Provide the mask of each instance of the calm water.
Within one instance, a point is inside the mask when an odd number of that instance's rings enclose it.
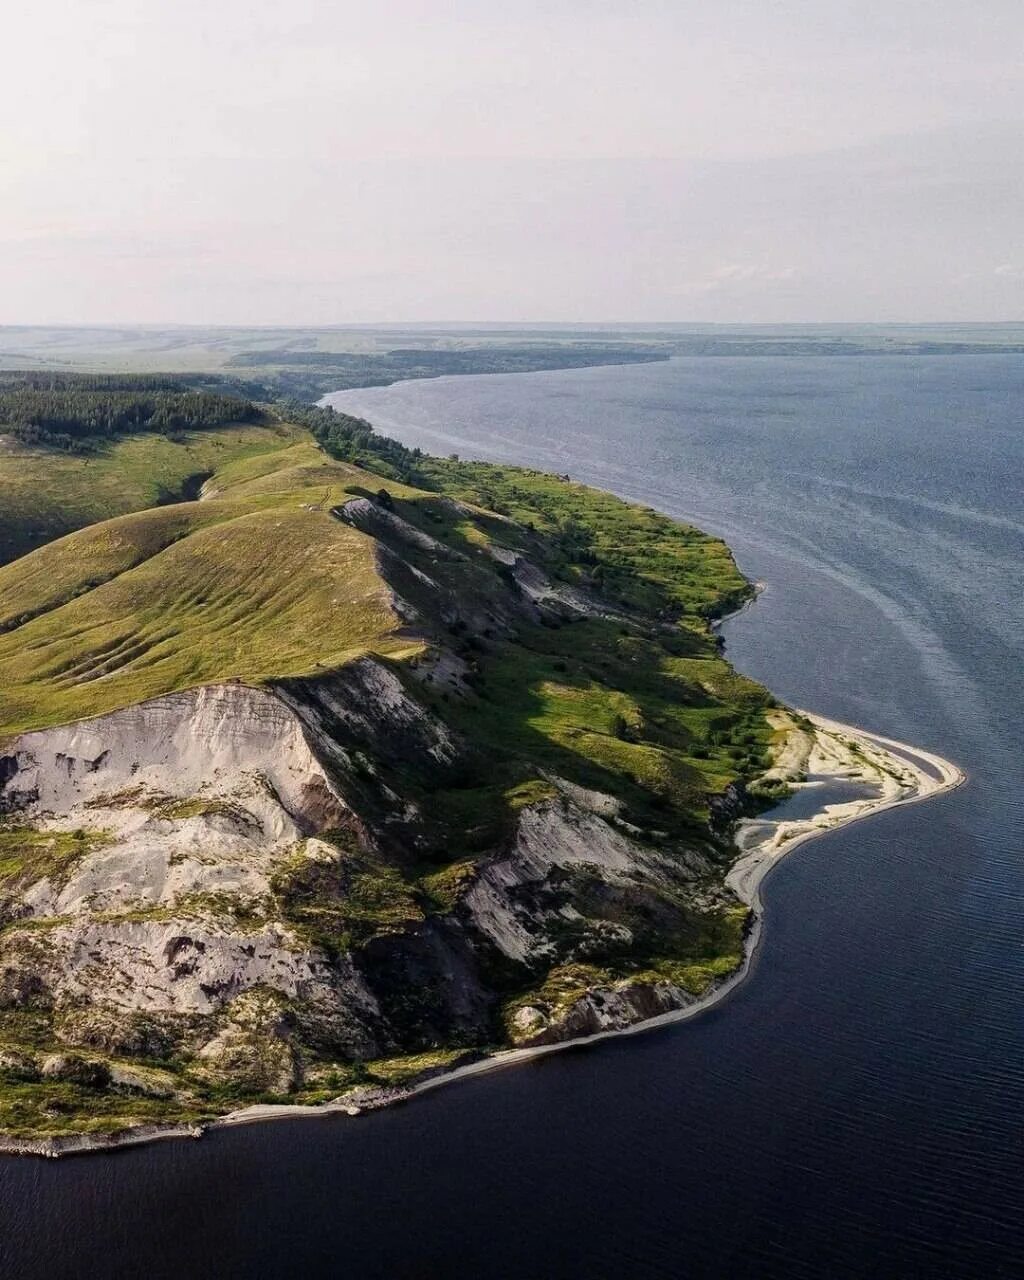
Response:
[[[688,360],[644,367],[441,381],[344,394],[337,403],[428,449],[549,467],[650,502],[728,536],[746,573],[769,584],[758,604],[726,628],[732,660],[793,702],[939,751],[969,770],[970,785],[938,801],[881,816],[798,849],[767,884],[767,939],[750,982],[696,1022],[444,1089],[407,1107],[354,1121],[307,1120],[71,1162],[0,1162],[0,1270],[5,1277],[121,1276],[556,1277],[995,1277],[1024,1275],[1024,937],[1022,605],[1024,601],[1024,358]]]

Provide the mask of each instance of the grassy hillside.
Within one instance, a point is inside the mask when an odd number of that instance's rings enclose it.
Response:
[[[0,569],[0,735],[100,713],[175,689],[232,678],[255,682],[328,673],[359,653],[410,654],[426,643],[453,645],[470,666],[477,697],[439,709],[489,761],[479,782],[435,799],[454,843],[509,817],[507,793],[542,765],[584,784],[625,794],[649,826],[666,805],[684,822],[706,823],[709,796],[760,770],[770,735],[763,714],[769,695],[736,674],[722,658],[708,621],[741,603],[751,591],[723,542],[653,511],[551,475],[521,468],[431,458],[375,435],[369,424],[328,410],[303,410],[301,416],[330,454],[299,425],[247,426],[197,432],[177,443],[150,432],[120,440],[99,456],[27,455],[5,473],[6,516],[16,540],[35,535],[40,509],[69,520],[140,505],[172,477],[209,472],[208,501],[169,505],[93,525]],[[514,643],[475,622],[511,584],[508,555],[522,554],[559,588],[586,592],[603,601],[604,614],[571,624],[519,625]],[[385,494],[392,511],[450,553],[401,546],[401,554],[417,576],[398,585],[419,619],[414,643],[405,638],[371,540],[331,514],[348,496]],[[416,789],[414,776],[395,783]]]
[[[576,584],[594,587],[623,607],[641,610],[657,617],[688,620],[702,630],[704,621],[737,607],[749,596],[750,586],[739,571],[727,546],[720,540],[649,509],[550,474],[522,468],[424,457],[414,464],[422,484],[508,517],[542,536],[548,544],[549,567]]]
[[[0,565],[66,533],[116,515],[192,496],[204,478],[229,460],[278,450],[296,439],[296,431],[279,425],[274,415],[218,385],[196,388],[185,377],[175,376],[0,372]]]
[[[442,709],[490,762],[485,779],[448,799],[470,825],[495,819],[506,790],[520,781],[524,759],[560,770],[583,784],[625,789],[651,822],[660,805],[690,818],[706,816],[705,796],[758,767],[767,735],[761,712],[767,697],[760,687],[735,675],[720,655],[706,619],[743,599],[748,588],[723,543],[651,511],[547,475],[520,469],[428,460],[421,471],[430,491],[387,479],[328,457],[313,441],[293,433],[245,443],[212,475],[208,501],[171,505],[95,524],[0,569],[0,735],[97,714],[172,690],[233,678],[254,682],[326,673],[361,653],[412,654],[422,646],[405,638],[376,565],[373,540],[338,520],[331,510],[350,496],[387,491],[393,512],[452,551],[450,558],[403,546],[403,555],[436,585],[422,600],[415,582],[404,584],[408,599],[420,610],[422,639],[455,643],[472,666],[478,698]],[[452,627],[440,617],[444,597],[470,612],[505,587],[506,568],[489,553],[495,544],[529,556],[557,584],[602,594],[623,617],[594,617],[568,627],[522,625],[512,643]]]
[[[176,689],[234,678],[251,681],[309,673],[319,666],[335,667],[367,649],[385,653],[409,649],[408,642],[393,638],[399,624],[375,568],[371,540],[321,511],[306,510],[292,499],[259,503],[211,502],[122,518],[60,541],[0,571],[0,601],[9,631],[0,638],[0,734],[100,713]],[[20,626],[15,620],[35,614]]]
[[[12,437],[0,434],[0,565],[67,533],[113,516],[177,499],[228,460],[272,453],[294,442],[296,431],[275,425],[236,425],[178,434],[173,439],[163,434],[142,433],[121,437],[90,453],[78,454],[24,444]]]

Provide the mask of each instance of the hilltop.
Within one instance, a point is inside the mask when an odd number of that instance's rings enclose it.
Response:
[[[158,375],[112,375],[0,372],[0,566],[59,536],[106,518],[194,496],[203,480],[228,461],[274,450],[292,443],[295,435],[254,402],[225,392],[226,384],[198,379],[208,390],[196,389],[196,379]]]
[[[739,965],[749,913],[724,883],[736,851],[725,836],[770,767],[787,722],[765,690],[728,667],[710,624],[751,594],[724,544],[700,531],[561,478],[521,469],[430,458],[378,437],[366,423],[327,411],[261,406],[258,423],[202,426],[174,449],[223,443],[196,499],[115,515],[56,539],[0,569],[0,1128],[23,1135],[115,1129],[145,1121],[198,1120],[252,1101],[319,1102],[357,1088],[416,1077],[502,1046],[551,1043],[687,1005]],[[167,438],[144,425],[115,439],[112,449],[150,449]],[[153,480],[143,466],[132,504]],[[43,461],[66,456],[36,445]]]

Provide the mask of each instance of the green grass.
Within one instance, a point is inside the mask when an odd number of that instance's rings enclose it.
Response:
[[[657,617],[671,610],[683,618],[715,617],[748,599],[751,591],[724,542],[686,524],[674,521],[650,508],[626,502],[611,494],[525,468],[427,458],[419,466],[427,486],[508,517],[547,536],[549,545],[548,565],[571,582],[596,585],[612,600]]]
[[[347,494],[377,493],[383,488],[395,496],[423,500],[426,496],[421,491],[394,480],[388,480],[349,463],[333,459],[320,448],[310,436],[303,433],[295,442],[279,452],[240,458],[218,469],[209,486],[219,496],[236,499],[252,499],[260,496],[303,491],[307,500],[323,504],[324,508],[344,500]]]
[[[732,678],[722,657],[678,658],[671,650],[695,644],[682,633],[649,640],[615,620],[591,619],[554,630],[545,627],[523,628],[514,643],[495,643],[478,658],[477,697],[438,709],[494,763],[513,771],[516,761],[543,768],[577,783],[623,797],[642,825],[664,826],[668,817],[690,823],[707,821],[707,797],[760,766],[772,735],[763,713],[770,699],[755,683]],[[512,811],[506,788],[488,780],[477,792],[483,822],[488,814],[493,827],[498,806]],[[465,814],[472,810],[473,791],[456,793]]]
[[[0,568],[0,634],[76,598],[131,569],[208,524],[219,523],[236,511],[219,503],[189,504],[157,508],[93,525],[73,535],[55,541],[16,562]]]
[[[304,846],[276,870],[271,885],[283,919],[294,925],[307,940],[332,952],[346,951],[384,933],[401,931],[425,918],[418,891],[397,868],[355,849],[353,842],[340,832],[335,840],[336,856],[330,860],[309,857]]]
[[[42,878],[48,878],[53,886],[59,889],[81,859],[108,841],[103,832],[81,830],[73,832],[49,831],[11,825],[0,825],[0,895],[13,893]]]
[[[475,699],[434,701],[437,714],[460,730],[487,762],[479,780],[429,792],[429,808],[446,832],[453,861],[492,846],[512,824],[510,788],[535,777],[538,767],[626,799],[632,819],[650,830],[681,822],[692,827],[707,824],[710,796],[762,769],[772,734],[763,714],[773,700],[762,687],[732,671],[720,652],[708,621],[747,598],[751,592],[723,542],[647,509],[554,477],[517,468],[425,458],[418,464],[424,480],[437,491],[472,505],[467,513],[428,497],[395,491],[395,509],[405,519],[456,549],[467,559],[447,562],[426,554],[419,565],[456,599],[486,595],[488,581],[509,573],[484,554],[490,541],[514,548],[542,567],[550,577],[599,594],[623,615],[545,626],[521,625],[513,640],[462,633],[444,637],[471,663]],[[414,604],[429,612],[431,600],[413,595]],[[483,509],[492,503],[505,519]]]
[[[278,492],[311,484],[315,485],[323,479],[325,483],[336,484],[341,477],[363,476],[357,469],[332,460],[309,438],[305,437],[274,453],[265,453],[234,460],[219,468],[208,486],[220,496],[230,493],[234,496],[256,492]]]
[[[651,981],[667,980],[695,996],[704,995],[714,982],[732,973],[742,961],[742,950],[738,950],[710,956],[706,960],[690,963],[674,960],[658,961],[651,970]]]
[[[203,1111],[194,1104],[185,1104],[175,1099],[132,1096],[116,1092],[110,1093],[57,1081],[23,1082],[7,1081],[0,1088],[0,1131],[10,1136],[27,1138],[57,1136],[64,1134],[114,1133],[149,1123],[196,1123],[215,1114],[214,1107]]]
[[[425,875],[420,882],[420,887],[429,906],[443,914],[453,911],[464,893],[472,884],[475,876],[476,864],[471,858],[451,864],[440,871]]]
[[[421,1053],[387,1059],[372,1060],[364,1065],[368,1080],[390,1086],[400,1086],[416,1079],[429,1071],[452,1066],[465,1054],[465,1049],[440,1049]]]
[[[611,986],[616,981],[611,971],[604,967],[576,962],[554,966],[547,974],[540,985],[520,994],[506,1003],[503,1013],[506,1033],[514,1044],[516,1039],[512,1019],[519,1009],[529,1006],[539,1008],[552,1020],[556,1020],[592,989]]]
[[[15,616],[44,608],[46,592],[71,596],[0,637],[0,735],[94,715],[182,688],[231,679],[252,682],[334,668],[363,652],[401,653],[417,647],[396,636],[400,624],[374,564],[373,541],[321,511],[307,511],[294,501],[251,511],[236,503],[201,503],[117,522],[117,529],[93,529],[38,553],[45,565],[37,567],[32,556],[0,571],[0,599]],[[115,548],[103,560],[94,562],[87,552],[99,539]],[[90,590],[87,583],[101,572],[114,574]],[[113,572],[119,555],[130,567]],[[44,572],[54,562],[59,571]]]
[[[152,808],[153,815],[161,820],[178,821],[196,817],[222,816],[237,819],[252,818],[241,807],[229,801],[204,798],[193,798],[189,799],[174,799],[156,803]]]
[[[517,1011],[526,1006],[539,1007],[551,1020],[557,1020],[592,989],[624,983],[652,985],[669,982],[698,997],[706,993],[712,984],[734,971],[742,961],[744,937],[749,913],[743,906],[715,912],[709,919],[710,927],[694,938],[686,948],[675,947],[676,954],[667,957],[641,951],[625,956],[607,956],[600,964],[573,962],[555,965],[539,984],[509,1000],[503,1010],[505,1026],[515,1040],[512,1019]]]
[[[0,437],[0,565],[76,529],[124,513],[141,510],[178,497],[189,478],[209,474],[230,461],[273,454],[292,443],[300,433],[294,427],[241,425],[186,433],[178,442],[162,434],[140,434],[122,438],[89,454],[68,454],[52,449],[24,447],[8,436]]]
[[[304,432],[255,428],[256,439],[238,440],[234,453],[212,432],[202,432],[194,447],[212,449],[227,459],[212,477],[217,499],[156,508],[104,521],[57,540],[0,569],[0,736],[102,713],[178,689],[229,679],[253,682],[332,670],[364,652],[401,655],[420,647],[397,635],[401,625],[375,565],[373,540],[338,521],[329,508],[350,494],[379,491],[381,479],[327,458]],[[161,437],[134,437],[112,448],[110,459],[125,449],[176,449]],[[83,466],[86,459],[54,457],[53,465]],[[413,494],[404,485],[390,484],[396,495]]]

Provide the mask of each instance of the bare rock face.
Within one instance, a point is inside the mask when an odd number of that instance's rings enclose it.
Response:
[[[0,1049],[0,1080],[23,1081],[36,1081],[41,1077],[41,1073],[33,1055],[14,1049]]]
[[[0,799],[9,826],[44,848],[51,842],[67,853],[41,879],[26,879],[0,903],[0,913],[11,927],[0,938],[0,1006],[53,1011],[56,1037],[116,1054],[159,1056],[216,1028],[247,993],[267,989],[316,1011],[322,1033],[342,1052],[371,1056],[388,1039],[375,1034],[381,1018],[374,996],[347,956],[328,955],[279,915],[272,888],[276,869],[301,846],[308,833],[353,824],[354,816],[311,745],[309,732],[291,706],[270,691],[225,684],[168,696],[85,722],[22,735],[4,761]],[[241,1035],[233,1021],[223,1027],[228,1044]]]
[[[445,544],[418,529],[400,516],[379,503],[368,498],[359,497],[348,500],[335,513],[346,523],[384,543],[403,545],[445,559],[465,559]]]
[[[510,849],[485,863],[464,901],[474,924],[509,959],[531,964],[551,958],[550,930],[554,925],[580,920],[578,910],[554,890],[567,873],[584,874],[627,893],[634,892],[638,883],[668,886],[691,872],[680,862],[670,866],[662,855],[643,846],[611,823],[617,810],[613,798],[556,781],[563,794],[522,810]],[[623,946],[631,940],[625,926],[602,922],[590,926],[608,941],[612,930],[618,929]],[[693,872],[707,870],[697,861]]]
[[[467,697],[464,661],[442,649],[411,672],[369,656],[322,677],[288,680],[271,689],[225,684],[169,695],[88,721],[24,734],[0,757],[0,810],[6,835],[25,840],[24,855],[0,883],[0,1014],[30,1018],[45,1030],[46,1060],[0,1048],[0,1073],[152,1098],[188,1099],[229,1082],[249,1097],[287,1094],[350,1064],[449,1047],[491,1045],[503,1034],[502,991],[530,986],[556,964],[629,951],[638,928],[652,928],[685,890],[710,878],[703,853],[642,842],[614,797],[550,776],[489,847],[469,862],[443,910],[422,886],[424,860],[437,848],[429,802],[432,785],[452,785],[466,766],[466,746],[433,709],[438,697]],[[510,1015],[504,1030],[517,1045],[543,1044],[621,1027],[687,1003],[692,997],[671,983],[595,981],[568,999],[530,1001]],[[374,504],[354,516],[377,520]]]
[[[95,1089],[107,1087],[111,1080],[110,1071],[105,1065],[77,1055],[68,1053],[48,1055],[41,1064],[41,1078],[61,1081]]]
[[[282,687],[278,696],[291,707],[325,758],[344,766],[351,760],[344,746],[385,758],[401,754],[423,756],[440,767],[454,762],[460,746],[445,722],[427,713],[389,666],[369,656],[352,662],[329,678]]]
[[[693,1002],[694,997],[674,983],[627,981],[609,986],[597,986],[563,1007],[547,1008],[534,1005],[522,1006],[510,1018],[510,1031],[517,1047],[529,1047],[553,1043],[624,1029],[637,1023],[685,1007]]]
[[[476,927],[508,958],[523,962],[539,958],[547,949],[546,932],[540,926],[546,917],[559,914],[561,909],[553,903],[545,908],[545,890],[554,869],[596,864],[612,875],[631,872],[643,864],[642,853],[603,819],[581,808],[566,796],[527,809],[521,814],[514,843],[507,853],[491,860],[482,870],[465,901]]]
[[[206,1014],[215,1012],[238,994],[257,987],[268,986],[290,998],[324,1002],[346,993],[356,1011],[372,1016],[375,1004],[353,973],[304,946],[283,927],[271,923],[251,932],[184,919],[101,921],[81,919],[52,929],[48,942],[52,959],[43,972],[49,990],[63,1001],[77,1002],[100,995],[103,1003],[126,1010],[165,1013]]]
[[[29,811],[61,817],[87,808],[109,822],[117,811],[138,808],[134,801],[147,796],[166,799],[249,799],[246,810],[263,835],[278,839],[292,838],[306,826],[322,825],[326,816],[341,818],[345,808],[312,752],[296,716],[269,691],[231,684],[210,686],[158,698],[93,719],[22,735],[0,767],[0,806],[4,812]]]
[[[548,1019],[544,1010],[534,1005],[525,1005],[516,1010],[511,1017],[511,1027],[513,1034],[518,1041],[525,1044],[548,1026]]]
[[[90,1002],[82,1006],[68,1005],[54,1024],[55,1038],[68,1045],[120,1057],[146,1058],[156,1060],[167,1057],[175,1047],[175,1032],[182,1028],[167,1026],[168,1020],[150,1013],[134,1012],[126,1014],[122,1008]]]

